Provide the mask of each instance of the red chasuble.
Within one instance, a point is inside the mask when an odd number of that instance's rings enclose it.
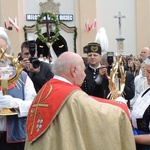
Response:
[[[27,133],[28,141],[31,142],[35,141],[39,136],[43,134],[50,125],[53,120],[55,117],[57,115],[64,104],[65,102],[72,93],[77,90],[82,90],[77,86],[75,86],[71,84],[55,79],[52,79],[46,83],[39,92],[37,96],[35,98],[29,110],[27,121]],[[129,115],[127,110],[127,106],[124,104],[120,104],[103,99],[95,97],[92,97],[95,99],[100,102],[104,103],[108,103],[114,105],[116,105],[120,107]]]

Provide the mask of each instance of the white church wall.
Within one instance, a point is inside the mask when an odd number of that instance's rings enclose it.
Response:
[[[124,14],[126,18],[121,19],[121,29],[123,37],[125,38],[124,43],[124,54],[136,54],[136,1],[134,0],[97,0],[96,3],[97,3],[96,7],[97,15],[97,31],[100,27],[104,27],[106,31],[108,38],[109,43],[109,47],[108,51],[112,51],[116,52],[117,48],[117,44],[116,37],[118,37],[119,32],[119,28],[118,19],[113,17],[117,15],[118,15],[119,10],[123,16]]]
[[[40,10],[40,5],[38,5],[42,2],[43,3],[48,1],[46,0],[24,0],[24,17],[25,25],[30,26],[35,24],[37,22],[35,21],[26,21],[26,14],[39,14]],[[74,0],[65,1],[55,0],[54,1],[54,3],[60,3],[59,9],[59,13],[62,14],[72,14],[73,16],[73,21],[64,21],[63,24],[64,22],[67,26],[71,27],[74,26]],[[73,51],[74,43],[73,44],[74,40],[73,38],[74,34],[72,33],[67,33],[62,30],[60,30],[60,35],[63,36],[66,41],[68,46],[68,50],[71,51]],[[35,40],[37,37],[38,36],[33,33],[29,33],[31,34],[28,34],[28,39]],[[45,31],[47,30],[43,31],[41,32],[47,32]],[[70,6],[68,7],[65,6]]]
[[[104,27],[107,33],[108,38],[109,42],[109,51],[115,51],[117,48],[117,42],[115,38],[117,37],[119,32],[118,25],[118,19],[112,17],[118,14],[118,11],[121,11],[122,15],[126,15],[126,18],[122,19],[122,33],[125,38],[124,47],[125,53],[131,54],[131,53],[135,54],[136,52],[136,23],[135,24],[136,18],[136,0],[95,0],[94,1],[90,0],[86,1],[82,1],[82,4],[80,8],[81,1],[69,0],[59,1],[61,0],[54,0],[55,4],[59,2],[61,4],[59,8],[60,14],[73,14],[73,21],[64,21],[65,24],[69,26],[75,26],[76,24],[78,34],[77,39],[77,49],[79,54],[83,47],[88,42],[93,40],[95,36],[96,29],[92,30],[93,31],[87,34],[85,29],[84,24],[85,19],[90,19],[90,21],[97,17],[97,32],[100,27]],[[16,16],[18,20],[18,24],[20,28],[18,33],[13,27],[13,31],[7,31],[10,38],[12,42],[12,46],[16,55],[20,50],[20,46],[24,38],[23,26],[25,25],[30,26],[35,24],[35,21],[26,21],[26,14],[39,14],[39,8],[40,10],[39,2],[47,2],[47,0],[14,0],[13,2],[8,0],[0,0],[0,20],[1,26],[4,26],[4,19],[7,19],[8,23],[8,17],[15,18]],[[73,33],[67,33],[62,30],[61,29],[60,34],[65,38],[68,45],[69,50],[73,49]],[[28,34],[30,39],[36,38],[37,35],[32,36],[32,34]],[[83,7],[88,9],[90,11],[83,11]],[[97,12],[95,16],[95,6]],[[4,9],[7,5],[8,9]],[[12,5],[14,9],[12,11]],[[88,36],[82,36],[86,34]],[[93,11],[94,13],[92,13],[92,9]],[[95,2],[96,1],[96,6]],[[90,7],[85,7],[88,6]]]

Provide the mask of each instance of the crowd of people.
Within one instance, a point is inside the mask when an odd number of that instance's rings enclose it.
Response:
[[[0,148],[10,150],[40,150],[44,149],[63,150],[75,150],[79,149],[82,150],[86,149],[93,150],[99,149],[104,150],[108,149],[109,150],[146,150],[150,149],[150,95],[150,51],[148,47],[142,48],[140,56],[126,55],[121,55],[122,61],[125,71],[125,83],[122,95],[118,95],[114,101],[110,100],[109,78],[115,58],[115,55],[108,59],[108,53],[102,54],[100,43],[91,42],[86,45],[87,61],[85,63],[80,55],[72,52],[64,52],[56,59],[52,65],[46,62],[37,57],[37,52],[36,43],[32,43],[35,47],[33,56],[30,51],[30,41],[26,41],[22,43],[19,58],[19,64],[23,69],[20,76],[15,83],[8,85],[8,91],[6,95],[4,95],[1,87],[0,92],[0,111],[5,108],[13,108],[17,113],[13,115],[0,115]],[[4,49],[6,54],[12,55],[11,47],[9,38],[3,28],[0,28],[0,53],[2,53],[2,49]],[[0,67],[12,66],[11,61],[4,54],[0,56]],[[118,78],[121,78],[121,74],[118,69]]]
[[[130,113],[131,123],[133,128],[133,132],[135,136],[136,144],[136,149],[139,150],[143,150],[150,149],[150,137],[149,139],[150,133],[150,129],[149,131],[150,123],[150,113],[149,108],[150,100],[149,102],[150,89],[149,84],[150,86],[150,51],[148,47],[144,47],[141,51],[140,55],[138,56],[128,55],[120,55],[117,57],[122,57],[122,64],[123,64],[126,76],[125,77],[125,84],[123,94],[122,96],[127,102]],[[102,55],[101,52],[101,48],[99,44],[97,43],[90,43],[86,46],[87,58],[86,68],[85,70],[86,76],[83,83],[81,87],[83,91],[85,91],[87,94],[105,98],[109,99],[110,93],[109,83],[108,76],[110,76],[110,72],[112,68],[115,57],[113,55],[111,59],[111,61],[107,53],[106,53]],[[120,73],[118,68],[118,79],[121,78]]]

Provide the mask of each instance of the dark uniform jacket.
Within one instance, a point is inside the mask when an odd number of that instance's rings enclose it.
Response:
[[[95,80],[97,77],[99,73],[99,68],[95,70],[93,69],[88,65],[87,66],[85,72],[86,76],[83,83],[81,87],[81,89],[87,93],[89,95],[100,97],[104,97],[103,92],[103,88],[101,84],[97,84],[95,81]]]
[[[84,82],[81,87],[83,91],[85,91],[87,94],[103,98],[109,98],[107,97],[110,92],[108,87],[109,83],[107,78],[105,75],[104,77],[101,84],[97,84],[95,81],[95,80],[97,77],[99,73],[99,69],[93,70],[95,69],[93,69],[88,65],[85,71],[86,75]],[[131,72],[127,71],[126,72],[126,78],[124,92],[124,96],[123,96],[127,101],[128,99],[128,104],[129,108],[130,106],[129,100],[130,100],[134,97],[135,91],[134,79],[134,75]]]

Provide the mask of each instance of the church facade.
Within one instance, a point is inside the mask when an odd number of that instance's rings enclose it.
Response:
[[[61,40],[60,47],[65,44],[65,49],[76,52],[82,56],[86,56],[83,51],[83,48],[87,43],[95,41],[95,38],[97,33],[101,27],[105,28],[108,39],[109,46],[108,51],[116,52],[118,48],[117,39],[120,33],[119,24],[120,22],[121,26],[121,34],[124,39],[123,44],[123,54],[131,54],[138,55],[143,47],[150,45],[150,25],[149,27],[150,21],[150,1],[148,0],[140,1],[132,0],[116,0],[115,2],[112,0],[86,0],[81,1],[77,0],[62,1],[56,0],[12,0],[14,1],[6,0],[0,0],[0,26],[3,26],[6,30],[10,38],[12,46],[13,51],[16,56],[20,52],[20,48],[21,44],[24,40],[37,40],[38,38],[35,27],[37,15],[38,15],[43,11],[56,11],[57,14],[61,23],[60,28],[60,42]],[[41,27],[43,35],[46,31],[45,26]],[[122,16],[120,19],[117,17],[120,11]],[[52,28],[53,31],[53,25]],[[55,48],[58,49],[58,47]]]

